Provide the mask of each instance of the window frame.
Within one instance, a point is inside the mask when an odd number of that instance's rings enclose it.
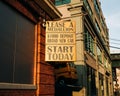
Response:
[[[85,32],[84,38],[85,46],[85,50],[89,52],[92,56],[95,56],[95,45],[94,41],[95,41],[93,38],[93,37],[90,33],[87,27],[85,26],[84,30]]]

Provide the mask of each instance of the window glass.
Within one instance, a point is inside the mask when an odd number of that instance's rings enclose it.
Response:
[[[96,71],[89,66],[87,66],[87,96],[96,96],[97,92],[96,87],[96,85],[95,72]]]
[[[102,74],[100,72],[99,75],[99,90],[100,96],[104,96],[104,78]]]
[[[99,16],[100,13],[100,10],[98,5],[97,0],[94,0],[94,5],[95,9]]]
[[[84,0],[85,5],[91,17],[92,17],[93,13],[89,4],[87,0]]]
[[[108,66],[107,59],[105,55],[104,57],[104,65],[107,69]]]
[[[28,84],[32,83],[33,79],[33,73],[34,51],[34,24],[24,17],[19,14],[19,13],[15,11],[10,7],[1,2],[0,3],[0,23],[0,46],[1,44],[0,51],[0,82],[15,83],[19,83]]]
[[[106,78],[106,96],[109,96],[109,81],[107,77]]]
[[[102,61],[102,53],[99,47],[97,45],[97,55],[98,61],[101,65]]]
[[[55,0],[55,5],[58,5],[67,4],[71,2],[71,0]]]
[[[86,51],[90,52],[91,55],[94,55],[94,47],[95,49],[94,44],[94,39],[93,38],[85,26],[85,47]]]
[[[99,26],[96,20],[95,25],[98,33],[99,32],[100,34],[101,31]]]
[[[103,27],[104,29],[105,25],[104,20],[102,16],[101,16],[100,20]]]

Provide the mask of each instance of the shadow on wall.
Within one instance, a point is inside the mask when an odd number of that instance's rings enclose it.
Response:
[[[76,67],[77,71],[78,79],[76,83],[72,84],[66,84],[64,83],[63,85],[61,81],[61,84],[58,84],[56,81],[55,88],[55,96],[72,96],[72,91],[80,91],[83,87],[84,86],[85,87],[87,85],[84,85],[85,81],[84,83],[85,77],[82,77],[86,75],[84,75],[85,73],[85,66],[77,65]]]
[[[71,88],[70,88],[66,86],[64,86],[60,87],[56,85],[55,88],[55,96],[72,96],[72,92]]]

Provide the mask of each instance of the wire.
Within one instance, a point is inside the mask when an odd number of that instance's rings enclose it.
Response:
[[[104,46],[112,47],[110,48],[120,49],[120,47],[113,46],[105,45]]]
[[[119,39],[109,38],[111,40],[116,41],[120,41]]]
[[[110,40],[115,41],[117,41],[115,42],[110,42],[110,44],[113,44],[120,45],[120,43],[115,43],[118,42],[120,42],[120,39],[109,38]],[[112,46],[108,46],[115,49],[120,49],[120,47]]]
[[[120,43],[110,42],[112,44],[120,45]]]
[[[109,47],[117,49],[120,49],[120,47],[110,46]]]

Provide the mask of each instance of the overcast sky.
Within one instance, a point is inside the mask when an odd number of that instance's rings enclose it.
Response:
[[[120,53],[120,0],[100,0],[103,13],[106,20],[107,25],[109,30],[110,46],[116,47],[118,48],[114,48],[110,47],[112,54],[114,52],[118,52],[119,51]]]

